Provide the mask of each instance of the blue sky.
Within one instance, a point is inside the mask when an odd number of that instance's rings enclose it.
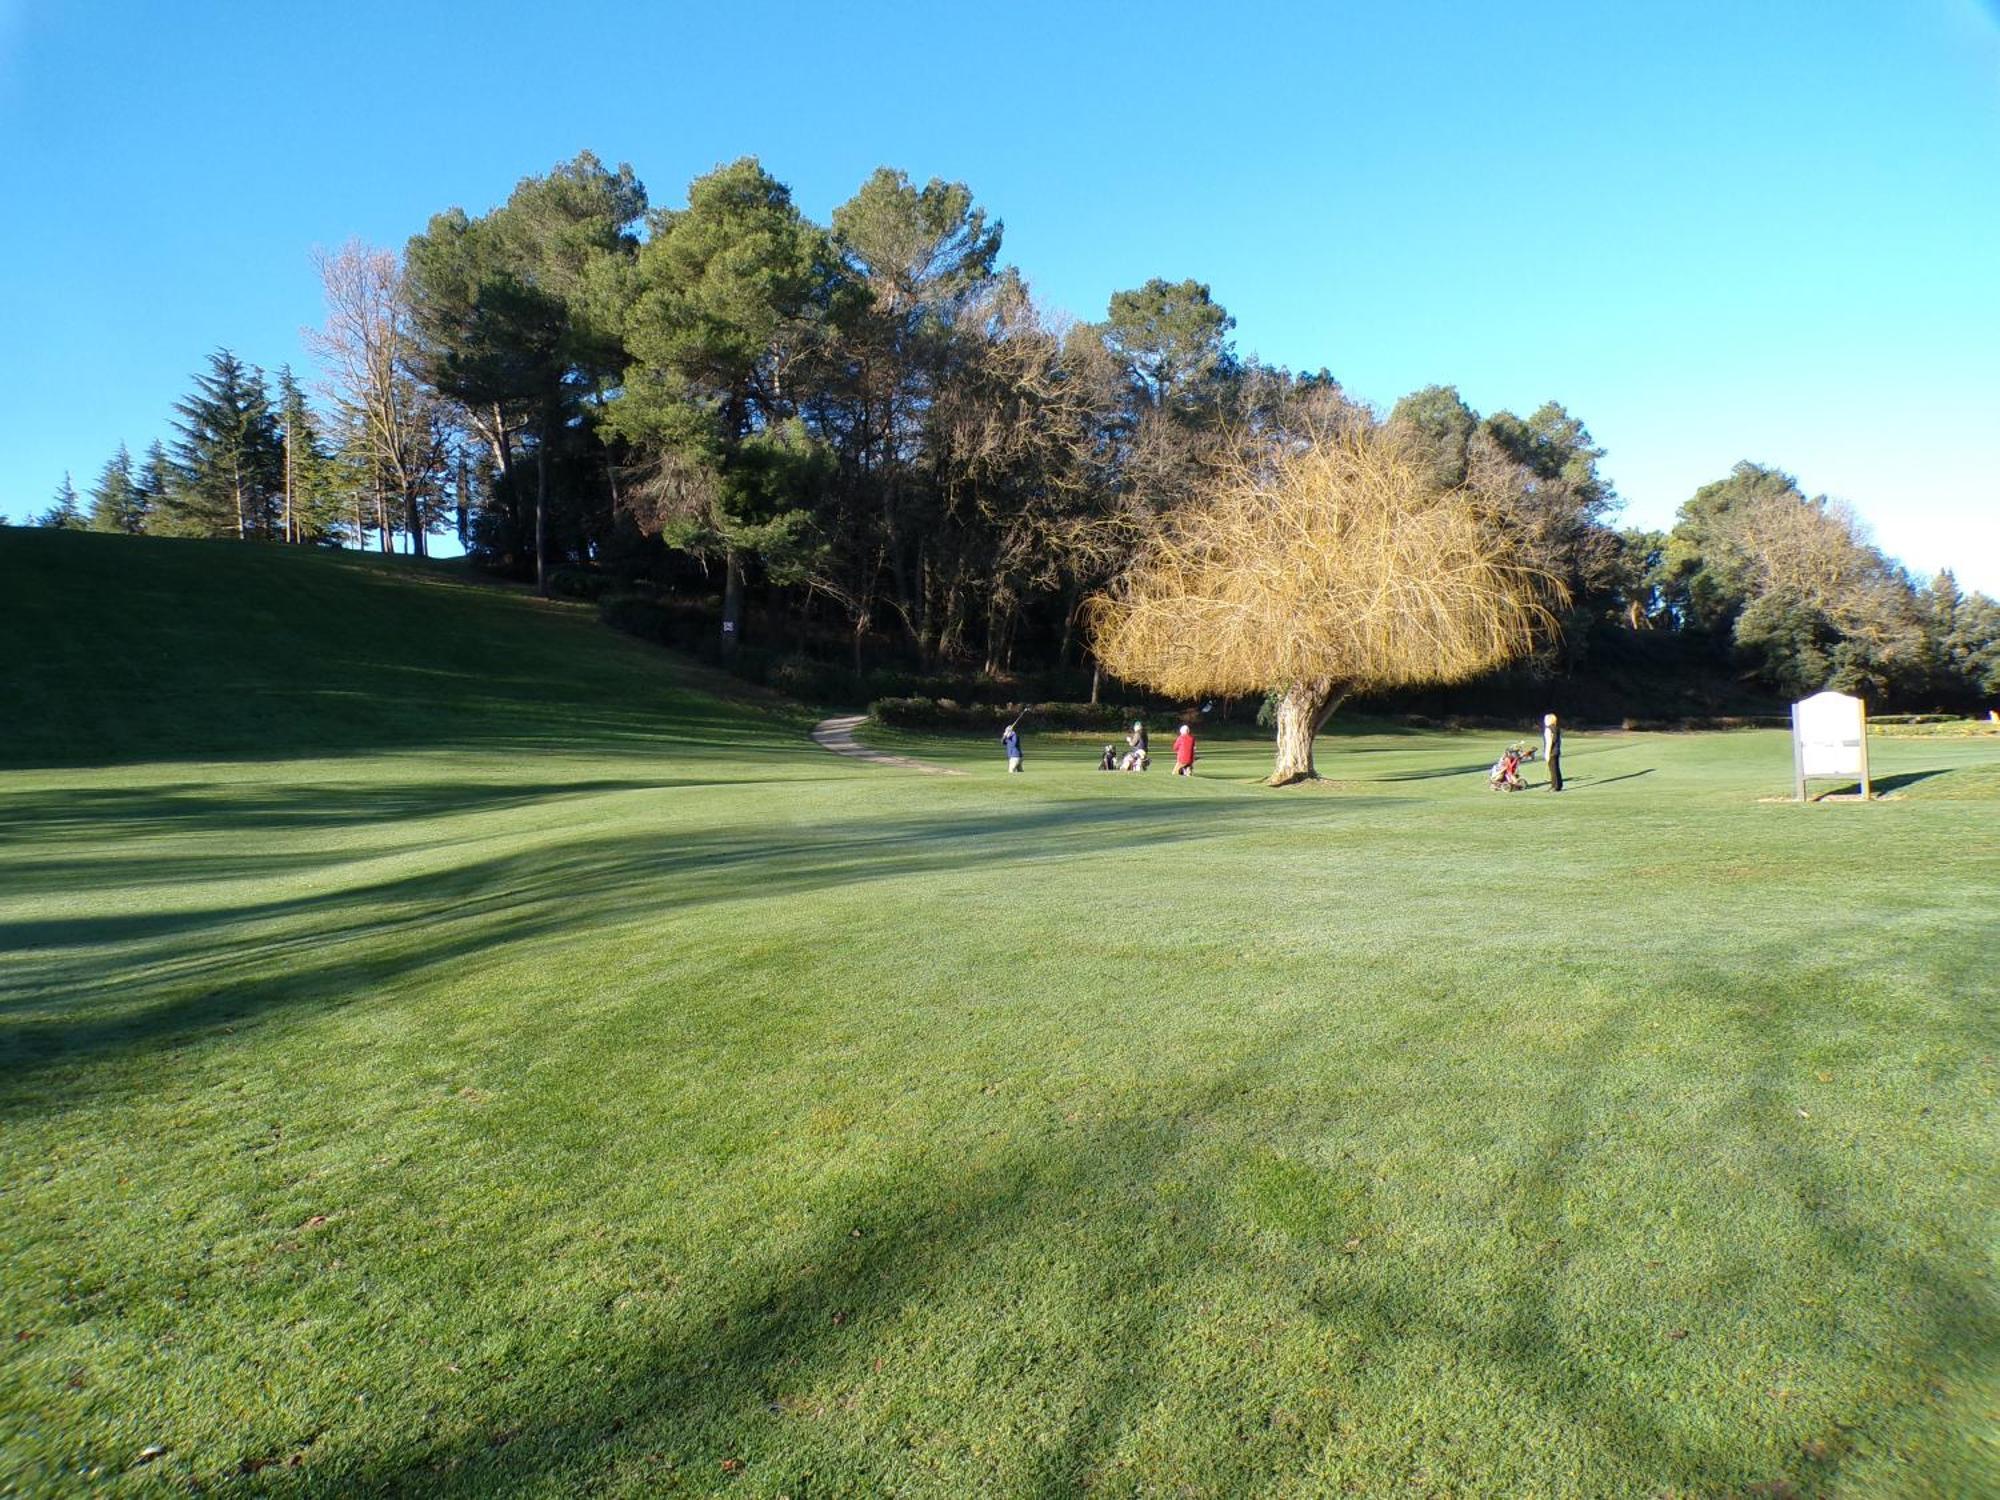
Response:
[[[2000,21],[1982,0],[1762,0],[1758,3],[1181,5],[665,5],[106,4],[0,0],[0,513],[40,511],[66,469],[83,488],[117,444],[167,436],[170,408],[209,349],[225,344],[263,366],[306,365],[297,330],[320,316],[309,250],[354,236],[395,246],[452,203],[477,212],[580,148],[632,163],[659,203],[716,163],[755,153],[822,219],[878,164],[965,181],[1007,227],[1006,251],[1047,303],[1084,319],[1101,316],[1110,293],[1154,276],[1203,278],[1237,318],[1239,348],[1297,368],[1329,367],[1353,392],[1382,404],[1426,382],[1455,383],[1481,411],[1561,400],[1593,429],[1634,524],[1667,525],[1680,501],[1742,457],[1778,465],[1855,506],[1887,549],[1922,571],[1953,565],[1967,584],[2000,591]]]

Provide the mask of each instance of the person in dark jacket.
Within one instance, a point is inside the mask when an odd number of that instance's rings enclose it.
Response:
[[[1141,771],[1147,769],[1150,760],[1148,736],[1142,721],[1135,721],[1132,731],[1127,734],[1126,738],[1129,749],[1121,764],[1121,769],[1127,771]]]
[[[1557,792],[1563,791],[1563,779],[1560,762],[1562,738],[1557,716],[1553,712],[1545,714],[1543,722],[1543,739],[1544,759],[1547,766],[1550,791]]]

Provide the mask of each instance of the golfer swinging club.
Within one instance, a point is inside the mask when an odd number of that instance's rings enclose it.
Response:
[[[1008,773],[1022,773],[1023,763],[1020,739],[1018,733],[1018,725],[1028,710],[1024,707],[1020,714],[1003,731],[1001,738],[1008,764]]]

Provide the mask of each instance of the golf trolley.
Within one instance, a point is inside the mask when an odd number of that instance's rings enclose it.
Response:
[[[1527,789],[1528,784],[1521,778],[1518,768],[1536,759],[1537,747],[1517,741],[1507,747],[1489,770],[1488,783],[1491,790],[1508,792]]]

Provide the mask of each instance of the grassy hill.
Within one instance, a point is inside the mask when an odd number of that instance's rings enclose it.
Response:
[[[650,745],[662,738],[744,727],[742,711],[722,715],[644,645],[607,637],[589,609],[474,580],[459,564],[302,549],[0,527],[0,633],[11,657],[0,677],[0,764],[107,764],[138,760],[351,754],[424,748],[548,750]],[[779,722],[789,740],[795,722],[781,716],[756,730],[764,736]]]
[[[1563,797],[1483,791],[1496,737],[1354,730],[1322,744],[1323,786],[1283,795],[1256,787],[1267,745],[1214,742],[1195,780],[1096,774],[1089,743],[1031,735],[1020,778],[984,743],[881,737],[966,774],[932,778],[825,755],[788,710],[710,695],[708,679],[575,613],[432,568],[244,547],[0,531],[0,1181],[0,1492],[370,1494],[1966,1495],[1998,1491],[1994,953],[2000,950],[2000,745],[1887,739],[1874,748],[1889,803],[1791,807],[1783,736],[1576,736]]]

